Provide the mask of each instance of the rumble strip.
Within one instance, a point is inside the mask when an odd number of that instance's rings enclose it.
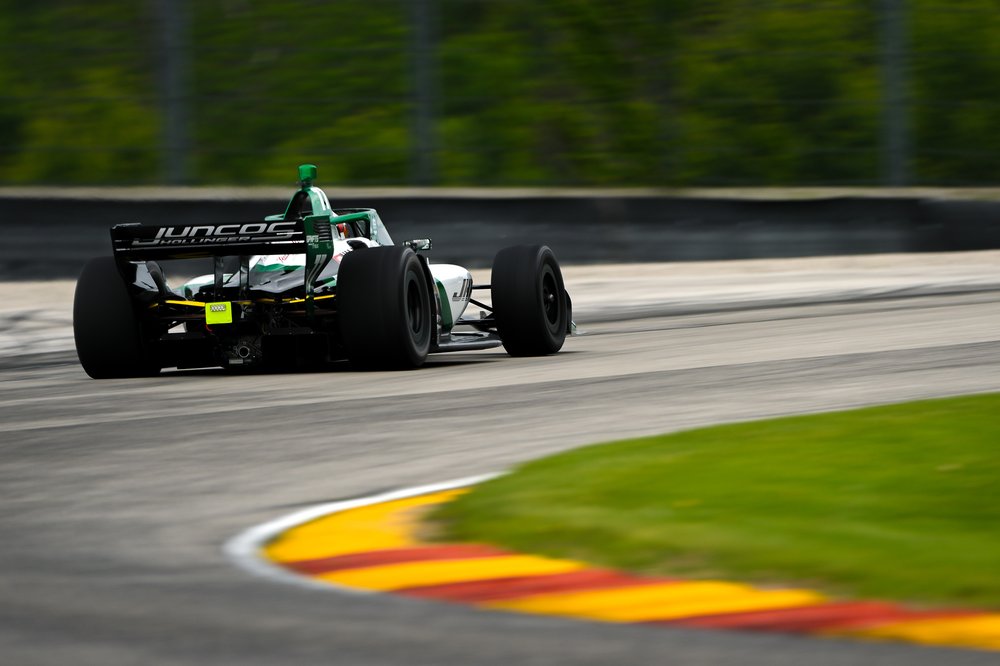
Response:
[[[248,530],[227,543],[225,551],[239,566],[259,575],[297,585],[356,593],[388,593],[475,606],[485,609],[542,614],[610,622],[792,633],[854,638],[898,640],[944,646],[1000,650],[1000,614],[954,609],[915,609],[884,601],[834,600],[812,590],[763,588],[735,582],[650,577],[594,567],[582,562],[516,553],[485,544],[430,543],[421,539],[421,518],[431,507],[450,500],[490,477],[476,477],[313,507]]]

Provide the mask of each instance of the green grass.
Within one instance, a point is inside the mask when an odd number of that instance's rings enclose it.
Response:
[[[836,595],[1000,608],[1000,393],[724,426],[593,446],[533,462],[486,484],[435,512],[445,538],[492,542],[523,551],[569,557],[653,574],[734,578],[761,583],[808,585]]]

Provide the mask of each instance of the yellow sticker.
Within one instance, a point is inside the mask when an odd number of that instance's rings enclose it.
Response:
[[[233,320],[231,302],[219,302],[215,303],[205,303],[206,322],[208,325],[221,324],[231,324]]]

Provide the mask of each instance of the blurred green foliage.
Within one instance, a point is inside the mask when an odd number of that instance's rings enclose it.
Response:
[[[445,185],[751,185],[878,184],[883,110],[879,3],[856,0],[433,0],[435,23],[434,183]],[[235,183],[285,183],[297,162],[321,164],[323,182],[342,184],[403,184],[414,181],[412,4],[406,0],[186,0],[187,33],[185,105],[190,122],[189,181],[201,184],[228,173]],[[0,0],[0,183],[154,183],[163,179],[162,131],[165,109],[159,80],[164,57],[152,0],[55,0],[34,4]],[[907,0],[911,169],[918,184],[994,184],[1000,160],[1000,17],[995,0]]]

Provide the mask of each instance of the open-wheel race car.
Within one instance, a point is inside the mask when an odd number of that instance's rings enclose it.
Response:
[[[93,378],[149,376],[169,367],[277,368],[304,367],[345,359],[358,368],[406,369],[421,366],[429,353],[488,349],[502,345],[513,357],[555,354],[572,328],[571,305],[555,255],[546,245],[505,247],[495,256],[489,285],[474,285],[471,273],[461,266],[430,263],[422,253],[432,247],[428,238],[395,245],[375,209],[332,209],[325,193],[314,185],[316,166],[299,166],[300,185],[283,212],[260,221],[197,225],[118,224],[111,229],[113,256],[94,258],[84,266],[76,287],[73,316],[76,350],[85,372]],[[171,289],[158,261],[212,257],[214,272]],[[477,289],[490,291],[490,304],[472,298]],[[465,316],[470,303],[478,309],[478,316]]]

